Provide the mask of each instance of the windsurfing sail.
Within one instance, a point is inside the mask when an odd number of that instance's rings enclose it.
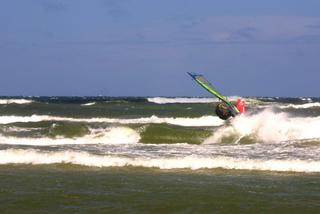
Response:
[[[200,74],[196,74],[187,72],[194,80],[209,92],[212,94],[220,100],[227,105],[231,112],[233,116],[235,116],[240,113],[238,109],[230,102],[228,101],[226,97],[222,96],[212,85],[209,81],[206,80],[204,76]]]

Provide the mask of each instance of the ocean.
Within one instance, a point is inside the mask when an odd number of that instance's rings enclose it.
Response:
[[[191,97],[100,97],[0,97],[0,213],[44,213],[48,212],[65,213],[213,213],[320,213],[320,98],[244,97],[247,113],[227,121],[220,120],[215,114],[215,105],[219,102],[215,98]],[[238,97],[229,97],[232,102]]]

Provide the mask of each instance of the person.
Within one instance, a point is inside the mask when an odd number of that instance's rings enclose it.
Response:
[[[227,105],[223,103],[219,103],[216,107],[215,111],[217,116],[221,119],[226,120],[232,117],[236,115],[232,113],[230,109]],[[241,98],[238,98],[235,106],[238,110],[240,114],[246,113],[245,112],[245,105]]]
[[[241,98],[238,98],[236,103],[236,107],[239,111],[241,113],[245,113],[245,105],[243,101],[242,102]]]
[[[230,118],[231,116],[232,118],[232,114],[229,108],[223,103],[219,103],[216,107],[215,111],[217,116],[221,119],[224,120],[226,120]]]

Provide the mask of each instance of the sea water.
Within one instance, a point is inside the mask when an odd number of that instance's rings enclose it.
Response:
[[[320,98],[310,98],[244,97],[248,113],[226,121],[220,120],[215,114],[214,108],[218,101],[212,98],[167,97],[0,97],[0,210],[15,213],[28,210],[32,212],[54,212],[58,211],[73,212],[96,212],[209,213],[251,212],[256,213],[316,213],[320,211]],[[232,102],[238,97],[229,97]]]

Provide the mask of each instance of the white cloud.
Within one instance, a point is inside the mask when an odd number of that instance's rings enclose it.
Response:
[[[319,26],[320,22],[320,17],[309,17],[287,16],[267,16],[251,17],[220,16],[216,17],[210,17],[205,19],[199,24],[192,29],[192,32],[198,34],[200,32],[204,39],[214,42],[249,42],[253,41],[260,42],[279,42],[302,41],[308,41],[315,38],[320,37],[320,27],[309,27],[312,26]]]

